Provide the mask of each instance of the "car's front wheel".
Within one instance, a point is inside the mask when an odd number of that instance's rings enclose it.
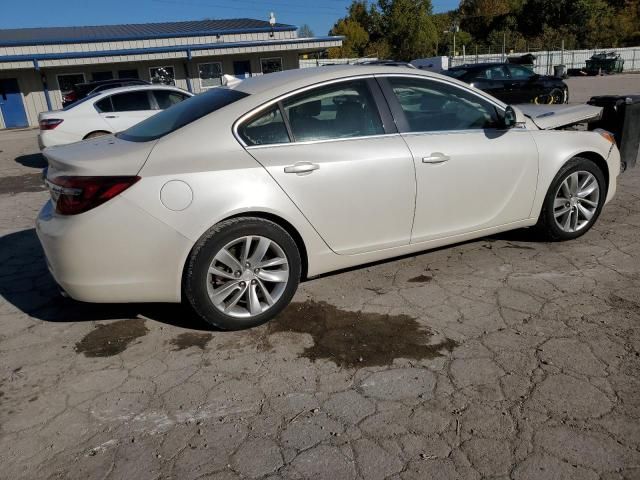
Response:
[[[296,243],[288,232],[275,223],[261,218],[247,217],[227,220],[213,227],[195,245],[187,263],[183,283],[185,296],[196,312],[209,323],[224,330],[237,330],[256,326],[266,322],[278,314],[289,303],[297,288],[301,273],[301,258]]]
[[[606,184],[603,172],[593,161],[585,158],[576,157],[571,160],[559,171],[547,192],[537,226],[544,235],[551,240],[567,240],[579,237],[588,231],[596,221],[600,213],[606,197]]]

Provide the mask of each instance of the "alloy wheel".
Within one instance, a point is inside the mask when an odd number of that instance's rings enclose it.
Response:
[[[562,181],[554,197],[554,216],[557,226],[563,231],[569,233],[578,232],[587,226],[592,218],[595,214],[599,204],[600,194],[600,188],[597,179],[592,173],[585,171],[577,171],[570,174]]]
[[[217,252],[208,269],[206,284],[207,292],[212,303],[218,310],[227,315],[238,318],[251,318],[266,312],[279,300],[286,288],[290,274],[288,260],[283,250],[274,240],[261,236],[243,236],[230,242]]]

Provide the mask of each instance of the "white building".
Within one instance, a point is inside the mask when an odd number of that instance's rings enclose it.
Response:
[[[295,26],[250,19],[229,19],[163,23],[75,27],[36,28],[0,30],[0,128],[36,126],[38,112],[62,108],[62,95],[74,84],[98,80],[133,77],[151,81],[167,81],[187,90],[197,93],[220,84],[220,78],[224,73],[239,76],[257,75],[285,69],[299,68],[299,54],[321,51],[342,44],[342,37],[299,38]]]

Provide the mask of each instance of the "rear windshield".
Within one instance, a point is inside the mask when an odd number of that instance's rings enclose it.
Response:
[[[147,119],[116,135],[120,139],[135,142],[145,142],[154,140],[162,137],[200,118],[247,96],[249,94],[235,90],[231,90],[225,87],[217,87],[179,103]]]
[[[61,110],[66,111],[67,111],[83,103],[95,98],[99,93],[94,93],[90,95],[74,102],[68,105]]]
[[[451,69],[443,72],[444,74],[454,78],[460,78],[464,76],[464,75],[468,73],[468,70],[464,69]]]

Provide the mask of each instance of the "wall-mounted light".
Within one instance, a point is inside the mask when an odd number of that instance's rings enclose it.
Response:
[[[271,30],[269,35],[270,37],[274,37],[274,28],[276,24],[276,20],[274,12],[270,12],[269,23],[271,27]]]

